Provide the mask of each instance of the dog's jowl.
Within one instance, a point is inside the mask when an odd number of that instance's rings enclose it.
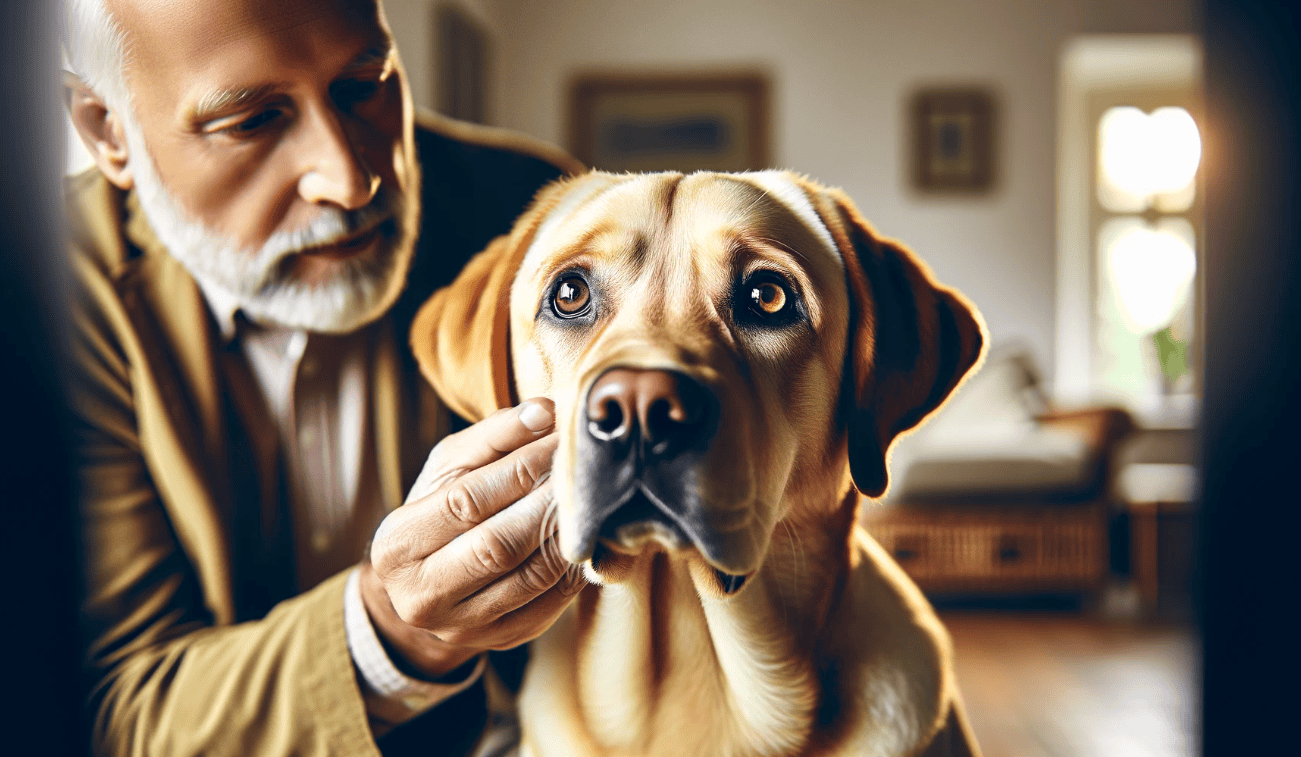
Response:
[[[936,410],[980,359],[985,341],[978,313],[960,294],[939,284],[913,253],[876,233],[844,195],[789,173],[588,175],[549,186],[515,228],[472,261],[456,283],[428,301],[413,327],[412,345],[426,375],[455,411],[474,420],[530,396],[554,399],[560,440],[552,475],[563,552],[593,583],[534,648],[519,700],[526,755],[962,755],[975,753],[953,682],[948,637],[918,589],[855,522],[862,498],[880,496],[888,486],[887,453],[892,441]]]

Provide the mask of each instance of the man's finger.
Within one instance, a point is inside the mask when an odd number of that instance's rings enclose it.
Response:
[[[449,478],[487,465],[552,431],[554,424],[554,405],[550,399],[540,397],[527,400],[515,407],[499,410],[483,420],[441,441],[431,452],[406,501],[410,503],[427,496],[446,484]]]
[[[518,608],[482,625],[468,625],[436,634],[439,638],[447,643],[499,650],[509,649],[532,640],[544,632],[575,598],[586,584],[577,566],[571,566],[562,579],[544,593]]]
[[[554,586],[536,599],[511,612],[504,615],[486,629],[485,637],[489,642],[487,646],[491,649],[509,649],[532,640],[544,633],[577,596],[586,583],[578,566],[571,566],[564,577]]]
[[[415,580],[426,586],[441,586],[444,600],[455,604],[518,568],[557,530],[554,501],[549,481],[537,489],[472,529],[461,534],[421,561]]]
[[[553,535],[545,540],[529,558],[509,573],[486,585],[458,603],[457,614],[469,624],[483,625],[492,622],[534,600],[557,584],[566,574],[571,565],[560,553],[557,537]]]
[[[553,455],[558,444],[558,437],[551,435],[537,440],[477,470],[466,473],[430,496],[398,508],[387,516],[374,537],[371,554],[376,566],[385,574],[400,565],[421,560],[446,546],[460,535],[487,521],[542,485],[548,478]]]

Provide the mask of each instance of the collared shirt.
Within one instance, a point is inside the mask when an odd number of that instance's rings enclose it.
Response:
[[[199,284],[218,325],[223,342],[237,346],[245,357],[277,429],[285,466],[298,586],[301,592],[356,563],[385,514],[373,441],[373,427],[367,411],[370,406],[369,367],[374,347],[373,327],[338,336],[251,325],[241,317],[237,301],[224,291]],[[386,654],[362,601],[358,576],[354,568],[344,592],[344,613],[348,646],[357,669],[373,732],[378,736],[467,688],[483,673],[485,655],[464,680],[442,684],[416,680],[402,673]]]

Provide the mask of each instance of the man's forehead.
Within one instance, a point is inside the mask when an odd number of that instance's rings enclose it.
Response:
[[[232,45],[255,39],[277,39],[301,29],[325,26],[354,30],[378,27],[380,15],[377,0],[106,0],[108,9],[124,31],[131,54],[144,66],[178,67],[188,63],[201,68],[207,59]]]

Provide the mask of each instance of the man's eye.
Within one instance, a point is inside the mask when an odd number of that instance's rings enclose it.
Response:
[[[277,120],[283,115],[283,111],[277,108],[269,108],[250,117],[236,121],[227,125],[219,122],[204,130],[211,134],[221,134],[237,138],[250,136]]]
[[[337,105],[345,109],[374,97],[379,90],[380,83],[376,81],[360,80],[347,80],[334,83],[331,87],[331,95]]]
[[[252,132],[273,121],[281,115],[281,111],[277,109],[271,109],[261,112],[235,125],[231,128],[237,131],[247,133]]]

